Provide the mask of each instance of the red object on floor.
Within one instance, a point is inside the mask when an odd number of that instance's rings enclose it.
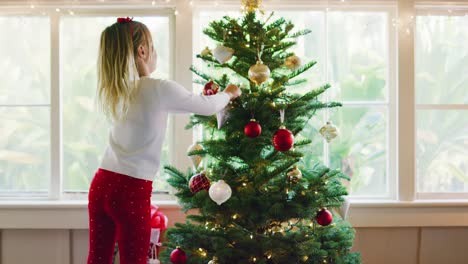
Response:
[[[155,257],[151,255],[155,244],[156,246],[156,254],[158,258],[159,256],[161,243],[161,239],[163,232],[167,229],[168,225],[168,219],[162,212],[157,209],[159,209],[156,205],[151,205],[151,228],[153,229],[157,229],[159,230],[159,234],[157,236],[157,242],[153,240],[153,236],[151,239],[149,251],[148,256],[150,258]],[[157,243],[152,243],[155,242]]]

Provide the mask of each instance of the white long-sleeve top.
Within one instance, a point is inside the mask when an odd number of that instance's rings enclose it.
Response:
[[[109,131],[108,143],[99,167],[101,168],[133,177],[153,181],[160,166],[161,152],[167,125],[168,113],[193,113],[201,115],[212,115],[223,109],[230,102],[230,96],[224,92],[220,92],[215,95],[208,96],[198,95],[190,92],[180,85],[173,81],[155,79],[143,76],[138,83],[139,87],[135,100],[129,107],[127,117],[122,121],[113,123]]]

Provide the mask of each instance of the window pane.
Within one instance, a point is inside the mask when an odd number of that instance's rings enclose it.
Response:
[[[330,153],[331,167],[338,168],[351,177],[351,191],[354,196],[368,195],[377,196],[383,196],[388,195],[387,187],[388,185],[387,161],[388,157],[387,132],[387,114],[385,110],[380,108],[349,107],[332,111],[331,120],[340,129],[340,135],[330,143]]]
[[[324,73],[325,57],[325,43],[323,39],[324,33],[324,16],[323,12],[315,11],[303,12],[305,11],[276,11],[270,22],[282,17],[293,22],[295,26],[294,32],[305,29],[311,29],[312,33],[297,39],[297,45],[289,49],[297,54],[301,59],[302,63],[313,61],[317,61],[317,64],[309,71],[298,78],[303,78],[308,80],[308,84],[291,87],[290,92],[304,93],[320,86],[325,83]],[[208,27],[210,22],[216,20],[220,20],[223,16],[228,15],[231,17],[240,18],[239,12],[228,12],[220,11],[214,12],[210,11],[208,12],[200,12],[199,17],[199,22],[194,29],[194,55],[199,54],[206,46],[213,50],[218,43],[212,40],[203,33],[203,30]],[[205,63],[200,59],[195,59],[193,64],[204,72],[211,72],[211,65]],[[234,82],[248,84],[245,80],[240,78],[231,80]],[[202,91],[203,86],[199,85],[195,85],[195,91],[200,92]],[[218,76],[220,76],[224,73],[233,73],[229,70],[220,70]],[[198,76],[194,75],[194,79],[198,79]]]
[[[50,180],[50,176],[51,172],[50,167],[50,107],[0,107],[0,195],[17,192],[47,192]]]
[[[328,67],[329,81],[333,88],[329,90],[333,99],[341,101],[384,101],[387,99],[388,71],[388,14],[384,12],[329,12],[328,26],[329,26],[328,40],[329,58]]]
[[[304,156],[301,162],[305,165],[310,167],[317,162],[324,163],[323,142],[323,138],[320,134],[319,131],[325,122],[323,117],[323,113],[318,113],[315,117],[310,120],[304,129],[299,135],[296,140],[300,140],[302,138],[311,139],[312,143],[306,146],[297,148],[304,154]]]
[[[417,103],[424,104],[468,104],[468,44],[468,16],[417,16],[415,52],[416,82],[416,89]]]
[[[323,12],[317,11],[310,11],[306,12],[302,11],[279,11],[275,16],[276,18],[283,17],[287,20],[290,20],[295,26],[294,32],[305,29],[311,30],[312,32],[297,39],[297,45],[291,48],[290,50],[300,57],[303,64],[313,61],[317,62],[313,67],[313,68],[301,75],[298,79],[304,78],[308,80],[308,83],[303,85],[294,87],[289,90],[292,92],[305,93],[326,83],[325,72],[326,59],[325,34],[324,20],[325,16]]]
[[[468,114],[466,110],[417,110],[417,164],[418,192],[468,192]]]
[[[0,41],[0,76],[1,80],[0,91],[0,104],[48,104],[50,95],[50,25],[48,17],[10,16],[0,16],[0,36],[2,36],[2,41]]]
[[[62,121],[63,129],[63,160],[64,190],[69,191],[87,191],[91,180],[101,160],[107,143],[109,125],[105,119],[104,115],[95,109],[97,80],[96,73],[96,65],[100,35],[105,27],[115,22],[116,17],[86,17],[70,16],[62,18],[61,23],[60,41],[61,47],[61,67],[62,77],[61,82],[63,93],[62,99],[63,109]],[[158,58],[157,70],[151,77],[158,78],[169,78],[170,51],[169,44],[169,17],[135,17],[134,20],[144,22],[151,31]],[[168,185],[163,181],[155,179],[154,190],[168,189]],[[167,139],[163,148],[162,165],[168,158],[169,148]]]
[[[345,103],[359,101],[360,107],[349,107],[319,111],[299,135],[312,140],[312,144],[304,148],[305,154],[303,161],[306,166],[316,161],[325,162],[323,140],[318,131],[326,122],[328,115],[341,131],[341,135],[329,145],[330,168],[342,168],[344,172],[352,176],[352,196],[388,196],[388,134],[388,105],[384,104],[388,100],[389,64],[389,16],[387,12],[343,12],[333,11],[328,13],[320,11],[277,11],[275,17],[283,17],[295,24],[296,30],[311,29],[312,33],[297,39],[298,44],[291,49],[305,62],[314,60],[318,63],[301,77],[309,80],[307,85],[291,88],[291,92],[303,93],[324,84],[328,81],[332,87],[328,92],[329,97],[322,95],[319,99],[325,102],[328,98]],[[206,45],[212,48],[216,45],[201,33],[210,21],[221,18],[224,12],[200,12],[200,24],[194,28],[195,46],[200,43],[198,47],[194,48],[194,53],[198,54]],[[209,66],[204,66],[200,60],[195,60],[197,67],[206,71],[210,70]],[[381,107],[366,107],[366,103],[383,102]],[[328,23],[324,22],[328,15]]]

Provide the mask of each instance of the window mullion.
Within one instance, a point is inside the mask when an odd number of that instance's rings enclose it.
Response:
[[[388,151],[387,155],[387,183],[388,189],[391,199],[396,200],[399,192],[397,184],[398,184],[398,140],[397,134],[398,122],[397,116],[398,98],[397,99],[398,91],[398,80],[396,79],[398,74],[397,55],[398,50],[397,41],[397,27],[393,26],[393,22],[397,17],[397,12],[396,8],[389,12],[387,29],[388,27],[388,61],[389,69],[387,73],[387,80],[389,80],[388,85],[386,102],[388,102],[387,107],[387,127],[386,134],[387,132],[386,142]]]
[[[398,96],[398,167],[398,197],[400,201],[413,201],[415,198],[416,182],[415,163],[415,80],[414,75],[415,71],[414,64],[414,32],[414,26],[398,30]],[[401,25],[410,24],[411,18],[415,16],[414,0],[398,0],[398,14]]]
[[[185,87],[193,87],[192,80],[192,73],[186,69],[189,69],[192,63],[192,22],[193,10],[187,1],[177,1],[176,5],[179,15],[175,16],[175,29],[176,27],[174,42],[172,46],[174,50],[171,52],[175,52],[174,63],[175,66],[173,79]],[[174,115],[173,136],[173,153],[171,153],[171,157],[172,163],[178,168],[185,170],[186,168],[191,166],[189,158],[187,156],[186,149],[191,145],[194,131],[187,131],[184,128],[189,121],[189,115]]]
[[[50,16],[51,33],[50,38],[51,80],[51,102],[50,107],[51,129],[51,174],[49,192],[49,198],[53,200],[59,199],[61,195],[62,183],[62,177],[61,173],[62,163],[61,144],[62,146],[61,119],[61,98],[60,83],[59,52],[59,27],[60,19],[59,14],[53,13]]]
[[[325,83],[329,83],[329,68],[328,70],[329,64],[329,45],[328,47],[329,39],[329,31],[328,20],[329,18],[328,7],[327,7],[324,12],[324,24],[325,30],[324,28],[325,35],[324,39],[325,55],[324,68],[325,66]],[[326,166],[330,166],[330,155],[329,146],[328,142],[324,139],[323,140],[323,151],[324,163]],[[330,116],[330,112],[329,108],[325,108],[323,113],[324,121],[325,122],[329,121]],[[329,91],[326,91],[324,95],[326,103],[330,101],[330,96]]]

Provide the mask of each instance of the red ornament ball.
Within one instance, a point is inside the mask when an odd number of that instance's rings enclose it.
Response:
[[[253,138],[258,137],[261,133],[262,129],[260,125],[255,119],[251,119],[249,123],[244,127],[244,132],[247,137],[249,137]]]
[[[203,92],[203,95],[213,95],[217,93],[218,93],[219,89],[219,85],[215,83],[212,80],[205,84]]]
[[[206,190],[208,191],[210,187],[210,182],[204,173],[193,175],[189,181],[189,187],[192,193],[196,193],[202,190]]]
[[[185,264],[187,260],[187,257],[184,251],[178,247],[172,251],[170,255],[170,261],[174,264]]]
[[[272,140],[273,142],[274,148],[279,151],[287,151],[291,149],[294,144],[294,136],[291,131],[290,131],[283,126],[281,126],[279,130],[275,133]]]
[[[332,223],[333,219],[332,213],[326,209],[324,208],[323,208],[317,213],[316,218],[317,223],[321,225],[322,226],[327,226]]]

